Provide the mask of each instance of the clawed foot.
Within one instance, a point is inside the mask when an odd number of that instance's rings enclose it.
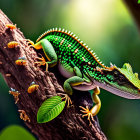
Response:
[[[72,102],[70,97],[66,94],[60,94],[65,97],[62,98],[63,101],[64,99],[67,103],[67,107],[71,107],[69,106],[72,105]]]
[[[27,44],[29,48],[32,47],[34,48],[34,42],[29,39],[26,39]]]
[[[81,106],[78,106],[83,110],[79,110],[84,113],[86,114],[82,115],[82,117],[88,116],[87,120],[88,119],[90,123],[89,125],[93,124],[91,122],[91,118],[93,122],[94,120],[93,115],[91,111],[89,109],[87,105],[86,108],[85,108]]]
[[[36,58],[41,61],[36,62],[34,63],[40,65],[38,66],[45,65],[46,65],[46,71],[48,71],[48,64],[45,59],[44,57],[38,58],[40,57],[36,57]]]

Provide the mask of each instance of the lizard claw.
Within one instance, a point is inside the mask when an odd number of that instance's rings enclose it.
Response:
[[[67,94],[63,94],[62,93],[60,94],[65,97],[62,97],[62,100],[66,100],[64,101],[67,102],[67,107],[71,107],[69,106],[73,104],[72,103],[71,99]]]
[[[34,42],[29,39],[26,39],[27,44],[29,48],[32,47],[34,47]]]
[[[43,56],[41,58],[37,57],[36,58],[36,59],[41,60],[36,62],[34,63],[40,65],[38,66],[44,65],[42,66],[46,65],[46,71],[48,71],[48,64]]]
[[[91,118],[93,122],[94,120],[93,115],[91,111],[89,109],[87,105],[86,108],[85,108],[81,106],[78,106],[83,110],[79,110],[83,113],[85,114],[81,116],[83,117],[87,116],[88,118],[86,119],[88,119],[90,124],[89,125],[93,124],[91,122]]]

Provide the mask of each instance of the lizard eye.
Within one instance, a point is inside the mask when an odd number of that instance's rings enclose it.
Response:
[[[116,76],[119,74],[118,71],[114,71],[113,75],[114,74]]]
[[[119,79],[121,82],[125,81],[125,78],[121,75],[119,75]]]
[[[126,79],[123,75],[119,75],[118,78],[117,82],[118,80],[118,84],[122,85],[126,83]]]

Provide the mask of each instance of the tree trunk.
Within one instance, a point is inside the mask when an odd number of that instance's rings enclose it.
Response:
[[[17,104],[19,110],[24,110],[29,117],[30,121],[25,121],[25,123],[34,134],[41,140],[76,140],[80,139],[87,140],[105,140],[107,139],[104,134],[101,130],[97,117],[94,117],[95,119],[91,126],[89,126],[89,123],[86,118],[81,118],[82,115],[78,106],[83,104],[83,106],[87,105],[91,106],[91,99],[90,95],[86,92],[80,92],[75,90],[73,97],[72,95],[73,106],[69,108],[65,107],[65,108],[59,116],[50,122],[42,124],[38,124],[36,120],[37,114],[38,109],[44,100],[48,97],[56,95],[59,93],[64,93],[64,91],[59,83],[64,82],[64,78],[57,72],[57,68],[52,69],[52,71],[56,69],[54,72],[57,77],[56,79],[53,73],[44,71],[44,68],[38,68],[35,64],[37,53],[33,48],[29,48],[22,32],[18,28],[11,30],[4,25],[9,24],[13,24],[1,10],[0,12],[0,71],[2,74],[9,87],[11,87],[19,91],[20,95],[19,96],[19,100]],[[27,89],[32,81],[33,81],[39,85],[38,91],[31,93],[32,94],[27,93]],[[27,64],[23,66],[16,65],[15,62],[18,58],[24,56],[27,60]],[[10,41],[16,41],[20,44],[14,48],[8,48],[7,45]],[[60,79],[58,83],[57,79]]]

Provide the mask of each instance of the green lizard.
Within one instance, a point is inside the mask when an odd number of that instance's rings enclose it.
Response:
[[[43,34],[37,39],[37,43],[33,45],[35,49],[43,49],[45,55],[49,62],[45,62],[45,59],[42,57],[40,62],[36,62],[42,65],[46,65],[46,71],[48,67],[48,64],[51,68],[52,67],[56,65],[58,63],[59,70],[62,75],[67,78],[68,78],[64,83],[64,90],[66,94],[72,95],[72,87],[78,90],[86,91],[90,91],[92,96],[93,101],[95,104],[90,110],[86,105],[86,108],[80,106],[81,110],[84,114],[83,117],[88,115],[88,120],[93,119],[93,115],[94,117],[99,111],[101,106],[101,102],[98,96],[100,92],[100,91],[99,87],[104,89],[110,92],[125,98],[132,99],[140,99],[140,81],[138,78],[138,74],[133,72],[131,67],[130,64],[124,63],[123,68],[119,68],[114,65],[110,64],[112,65],[109,67],[105,66],[98,58],[92,50],[72,33],[70,31],[58,29],[56,28],[57,29],[53,29],[49,30]],[[69,99],[67,95],[67,99],[70,100],[70,97]]]

